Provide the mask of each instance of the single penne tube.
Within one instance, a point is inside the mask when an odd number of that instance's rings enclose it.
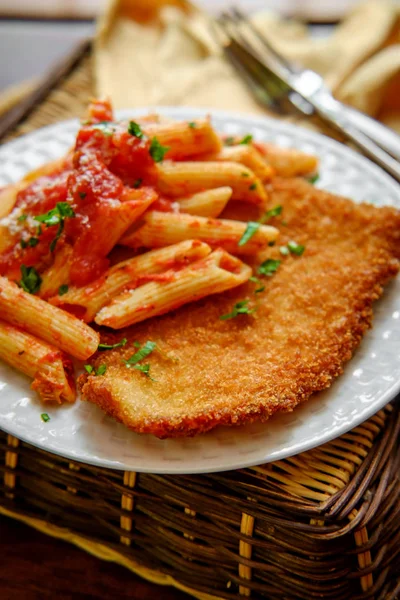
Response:
[[[232,188],[232,199],[244,201],[260,206],[265,206],[267,199],[267,194],[264,186],[258,177],[249,169],[245,166],[235,162],[221,162],[215,161],[175,162],[166,161],[158,165],[158,187],[162,194],[176,198],[183,197],[201,191],[218,187],[228,186]]]
[[[102,202],[95,218],[91,219],[90,225],[84,233],[80,235],[78,242],[74,245],[71,265],[70,278],[72,283],[79,284],[90,283],[92,276],[91,266],[93,262],[107,256],[122,236],[141,216],[145,211],[158,197],[155,191],[151,188],[143,188],[126,191],[121,202]]]
[[[57,248],[57,252],[55,254],[54,263],[41,275],[42,281],[38,295],[42,298],[46,299],[57,294],[61,286],[69,284],[71,261],[73,250],[69,244],[65,244],[62,246]]]
[[[276,175],[283,177],[292,177],[310,175],[316,172],[318,165],[318,158],[293,148],[287,148],[281,147],[271,144],[256,142],[256,147],[275,171]]]
[[[99,334],[77,318],[37,297],[22,290],[14,283],[3,277],[0,277],[0,312],[1,318],[15,326],[19,327],[75,357],[82,360],[86,359],[96,351],[99,343]]]
[[[121,243],[134,248],[144,247],[149,248],[155,248],[177,243],[187,239],[195,238],[208,244],[213,247],[220,247],[233,254],[253,255],[263,250],[278,237],[279,231],[274,227],[266,225],[259,225],[257,229],[246,243],[239,246],[238,244],[247,228],[248,224],[244,222],[225,219],[215,219],[179,213],[173,213],[154,211],[150,211],[144,215],[144,224],[129,236],[122,238]]]
[[[187,240],[177,244],[145,253],[117,264],[106,271],[102,277],[85,287],[70,287],[65,294],[53,297],[49,301],[53,304],[69,310],[78,315],[86,322],[91,322],[99,310],[127,288],[132,288],[145,280],[171,270],[179,269],[206,256],[211,252],[211,248],[206,244],[196,240]]]
[[[8,364],[33,379],[32,388],[37,391],[43,401],[73,402],[76,398],[74,381],[72,361],[61,351],[24,331],[5,322],[0,320],[0,358]]]
[[[98,325],[105,325],[114,329],[119,329],[139,322],[148,318],[164,314],[185,304],[215,293],[220,293],[237,286],[248,280],[252,271],[250,267],[221,249],[215,251],[207,257],[175,273],[174,278],[167,282],[150,282],[118,296],[98,313],[95,320]]]
[[[221,141],[211,124],[209,118],[190,121],[174,121],[148,125],[143,124],[143,130],[149,138],[156,137],[161,144],[169,148],[165,158],[178,160],[205,153],[219,152],[222,146]]]
[[[244,165],[254,172],[257,177],[263,182],[270,181],[274,174],[274,170],[259,151],[254,146],[246,144],[240,144],[236,145],[223,147],[219,153],[199,157],[199,160],[236,162]]]
[[[218,217],[224,209],[232,195],[232,188],[227,186],[196,193],[186,198],[178,198],[176,202],[179,202],[180,211],[184,213],[206,217]]]

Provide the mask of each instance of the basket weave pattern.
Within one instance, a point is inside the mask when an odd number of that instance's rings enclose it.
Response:
[[[399,450],[400,408],[398,404],[386,408],[356,429],[325,445],[292,458],[259,467],[210,475],[166,476],[115,471],[72,462],[33,447],[0,431],[0,513],[22,520],[50,535],[68,540],[103,559],[115,561],[160,584],[171,584],[201,599],[250,597],[282,600],[308,600],[315,598],[338,600],[393,600],[400,596],[400,454]],[[91,91],[90,57],[85,55],[77,66],[69,73],[10,135],[8,139],[60,120],[83,114]]]

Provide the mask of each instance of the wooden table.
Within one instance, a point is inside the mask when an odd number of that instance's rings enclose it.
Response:
[[[0,600],[40,600],[44,599],[71,600],[110,600],[116,598],[120,600],[155,600],[187,600],[191,597],[170,587],[157,586],[141,579],[126,569],[118,565],[100,560],[65,542],[51,538],[19,522],[0,516]]]

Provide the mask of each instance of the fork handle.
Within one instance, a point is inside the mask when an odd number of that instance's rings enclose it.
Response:
[[[400,182],[400,163],[393,158],[366,135],[354,126],[346,119],[339,119],[334,116],[331,111],[327,110],[318,103],[313,103],[316,110],[320,117],[332,125],[348,139],[352,142],[369,157],[399,182]]]
[[[400,136],[386,126],[380,123],[371,117],[349,106],[342,105],[343,115],[348,122],[365,134],[395,158],[400,161]]]

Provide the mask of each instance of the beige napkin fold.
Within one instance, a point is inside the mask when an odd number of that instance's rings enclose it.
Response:
[[[99,23],[95,49],[95,74],[98,94],[110,96],[115,107],[151,107],[157,105],[179,105],[217,108],[262,114],[268,112],[257,104],[244,84],[222,55],[209,30],[208,20],[185,0],[111,0],[105,15]],[[254,15],[254,22],[284,56],[320,72],[337,97],[400,130],[400,9],[396,4],[387,0],[368,0],[356,6],[327,39],[311,39],[306,27],[298,22],[285,20],[273,13],[264,12]]]

